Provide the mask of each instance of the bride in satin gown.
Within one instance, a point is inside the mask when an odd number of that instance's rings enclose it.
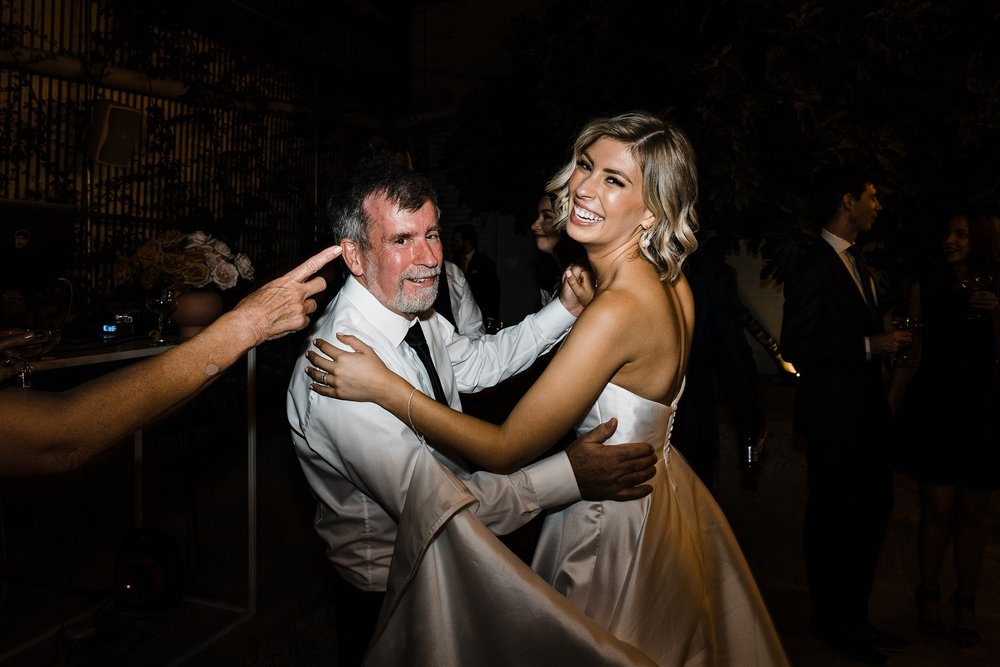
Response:
[[[674,414],[683,386],[693,326],[694,300],[680,266],[695,247],[697,180],[693,150],[680,128],[648,113],[638,112],[587,123],[574,144],[572,160],[549,182],[548,190],[558,194],[559,225],[585,248],[596,278],[592,288],[581,273],[566,272],[578,291],[594,295],[546,369],[501,425],[490,424],[452,410],[418,391],[385,368],[370,349],[354,337],[337,335],[341,346],[315,341],[326,357],[310,352],[317,392],[340,399],[374,401],[419,432],[439,450],[497,472],[513,472],[545,451],[572,425],[581,433],[614,416],[619,430],[606,443],[647,441],[658,450],[657,472],[649,496],[626,502],[579,502],[546,517],[531,568],[539,575],[520,571],[504,585],[535,589],[545,601],[535,610],[521,593],[504,603],[524,605],[522,618],[507,616],[492,632],[511,643],[527,642],[519,626],[560,625],[567,612],[534,613],[550,602],[538,576],[590,620],[645,657],[621,657],[622,664],[695,665],[787,665],[787,659],[757,586],[721,509],[669,440]],[[489,580],[490,570],[519,568],[515,558],[501,556],[492,543],[483,549],[480,572]],[[499,613],[496,601],[480,600],[479,614]],[[574,635],[599,644],[592,629]],[[484,648],[481,657],[491,664],[503,663]],[[599,658],[590,664],[611,664],[612,658]],[[441,524],[428,519],[428,533]]]

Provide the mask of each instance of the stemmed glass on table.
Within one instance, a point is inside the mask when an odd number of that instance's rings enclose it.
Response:
[[[0,330],[0,338],[16,335],[23,336],[31,333],[31,338],[26,338],[21,342],[0,352],[7,364],[15,362],[20,364],[19,376],[21,380],[21,386],[26,389],[31,388],[31,381],[32,361],[39,358],[47,353],[61,341],[60,329],[16,329],[14,330]]]
[[[158,315],[158,322],[157,329],[150,334],[155,343],[165,343],[164,332],[168,316],[173,313],[177,306],[176,299],[176,293],[172,290],[165,289],[160,291],[159,296],[147,299],[146,304],[147,309]]]

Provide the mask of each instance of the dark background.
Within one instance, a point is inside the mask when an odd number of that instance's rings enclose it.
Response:
[[[750,0],[697,2],[623,0],[616,2],[554,0],[519,9],[518,3],[367,3],[388,20],[378,32],[388,40],[379,52],[392,53],[407,33],[394,21],[409,12],[410,49],[396,49],[395,67],[409,67],[409,93],[384,89],[393,79],[374,73],[354,82],[376,105],[370,112],[386,124],[402,129],[419,146],[432,126],[412,119],[449,113],[450,134],[440,161],[472,209],[518,213],[565,157],[574,134],[588,118],[639,108],[670,114],[692,135],[700,161],[702,221],[726,240],[745,239],[765,256],[767,273],[782,279],[818,218],[807,197],[814,173],[832,163],[857,162],[871,169],[879,178],[885,209],[877,234],[890,256],[875,253],[876,263],[888,270],[926,240],[932,226],[955,205],[998,206],[998,66],[997,33],[1000,4],[946,1],[804,2]],[[422,23],[433,20],[432,36],[460,41],[466,50],[456,55],[440,42],[417,44]],[[304,14],[318,40],[324,41],[322,25],[338,18]],[[497,20],[490,7],[508,6],[509,20]],[[397,103],[377,112],[387,94]],[[299,7],[281,14],[293,21]],[[430,73],[438,84],[424,85]],[[260,1],[262,12],[275,4]]]
[[[931,239],[931,229],[951,207],[969,203],[996,208],[998,196],[998,2],[890,0],[843,2],[760,0],[662,1],[536,0],[443,2],[259,0],[154,3],[105,0],[94,4],[118,26],[77,54],[93,70],[108,63],[189,85],[183,102],[197,110],[267,99],[269,92],[212,77],[203,53],[184,42],[193,34],[206,38],[244,59],[247,66],[275,69],[290,92],[282,97],[297,128],[315,151],[317,190],[297,222],[302,235],[314,240],[323,233],[322,205],[371,134],[390,136],[411,147],[418,167],[455,192],[452,225],[483,212],[513,215],[526,228],[540,186],[565,158],[574,134],[588,118],[640,108],[672,115],[693,138],[700,162],[702,224],[731,248],[741,239],[764,258],[764,275],[781,281],[819,221],[807,195],[816,171],[832,163],[858,162],[876,171],[885,208],[869,249],[874,267],[894,273]],[[236,231],[257,211],[245,197],[238,206],[201,206],[199,217]],[[63,203],[81,202],[81,186],[68,177],[58,184],[6,195]],[[17,165],[25,150],[17,117],[7,115],[0,138],[0,162]],[[45,26],[8,24],[0,35],[10,44]],[[276,269],[292,257],[267,259]],[[168,202],[183,211],[187,201]],[[83,117],[90,101],[78,104]]]

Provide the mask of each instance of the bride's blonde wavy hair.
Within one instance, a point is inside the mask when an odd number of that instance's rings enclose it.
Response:
[[[696,161],[692,146],[683,131],[673,123],[643,111],[636,111],[613,117],[591,120],[583,129],[574,143],[572,159],[547,184],[546,191],[556,194],[555,212],[557,229],[566,230],[569,212],[568,182],[582,154],[598,140],[605,137],[627,144],[643,176],[642,191],[645,205],[654,215],[657,221],[640,236],[639,252],[657,267],[661,280],[673,282],[679,277],[684,259],[697,248],[696,234],[698,223],[695,207],[698,194]]]

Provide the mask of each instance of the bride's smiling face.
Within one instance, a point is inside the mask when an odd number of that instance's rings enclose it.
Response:
[[[570,237],[587,246],[619,247],[636,242],[640,233],[653,224],[655,218],[644,203],[642,189],[643,185],[642,172],[632,155],[628,145],[603,136],[582,152],[568,183],[570,210],[566,230]]]

